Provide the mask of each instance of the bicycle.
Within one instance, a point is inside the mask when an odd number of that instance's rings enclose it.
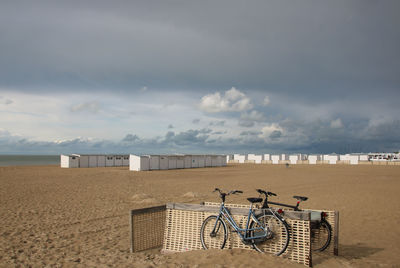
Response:
[[[244,193],[237,190],[224,193],[216,187],[213,192],[220,192],[221,203],[218,215],[211,215],[205,219],[201,227],[200,234],[201,244],[204,249],[215,248],[224,249],[228,236],[228,224],[232,231],[237,233],[243,243],[251,246],[256,250],[263,253],[272,253],[278,256],[282,254],[286,249],[289,243],[289,227],[283,218],[276,212],[271,209],[266,209],[260,214],[256,215],[253,209],[253,204],[262,202],[263,198],[246,198],[251,203],[247,217],[245,228],[240,228],[232,216],[229,210],[225,205],[225,197],[233,194]]]
[[[331,241],[332,231],[331,226],[325,218],[327,216],[325,212],[322,212],[315,216],[318,218],[314,220],[314,214],[311,220],[311,238],[312,250],[321,252],[325,250],[329,245]],[[261,195],[264,194],[265,198],[262,207],[264,209],[270,208],[269,204],[291,208],[295,211],[304,211],[299,208],[300,202],[308,200],[308,197],[300,196],[292,196],[297,200],[297,204],[295,206],[276,202],[268,201],[268,196],[278,196],[274,193],[258,189],[255,190]]]

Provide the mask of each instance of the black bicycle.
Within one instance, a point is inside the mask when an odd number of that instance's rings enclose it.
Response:
[[[311,235],[312,251],[324,251],[329,245],[331,241],[332,231],[331,226],[326,219],[327,214],[325,212],[321,212],[316,215],[312,211],[311,224]],[[297,204],[295,206],[276,202],[268,201],[268,196],[278,196],[274,193],[270,192],[259,189],[256,189],[259,194],[265,196],[264,201],[262,207],[264,209],[270,208],[268,204],[279,206],[287,207],[292,209],[295,211],[303,211],[299,208],[300,202],[308,200],[308,197],[300,196],[292,196],[297,200]]]

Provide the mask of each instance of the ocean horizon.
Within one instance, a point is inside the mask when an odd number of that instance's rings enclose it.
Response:
[[[0,155],[0,166],[4,167],[5,166],[25,166],[36,165],[34,166],[41,165],[59,165],[60,163],[60,155]]]

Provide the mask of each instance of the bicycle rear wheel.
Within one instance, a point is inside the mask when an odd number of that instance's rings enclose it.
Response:
[[[205,219],[201,227],[200,233],[200,237],[202,245],[204,249],[208,249],[212,248],[219,249],[223,249],[225,245],[227,238],[227,228],[225,222],[214,215],[212,215]]]
[[[331,241],[331,227],[329,223],[324,219],[321,219],[321,221],[316,223],[314,227],[312,224],[311,231],[311,241],[312,247],[311,247],[313,251],[324,251],[329,245]]]
[[[289,228],[286,222],[281,219],[276,217],[270,213],[264,214],[257,216],[258,223],[253,220],[250,225],[250,229],[256,228],[262,226],[269,234],[265,240],[261,242],[253,243],[253,247],[258,251],[264,253],[269,253],[274,254],[278,256],[282,254],[286,249],[289,243],[290,236],[289,233]],[[251,231],[250,234],[252,237],[258,231]]]

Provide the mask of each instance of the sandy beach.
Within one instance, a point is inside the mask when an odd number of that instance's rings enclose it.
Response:
[[[204,201],[219,201],[217,195],[211,191],[216,187],[227,190],[237,189],[245,191],[243,195],[229,197],[228,202],[246,204],[246,197],[257,196],[255,188],[265,188],[279,195],[273,199],[278,202],[294,203],[293,195],[306,195],[310,199],[301,205],[306,208],[338,210],[340,214],[339,256],[313,255],[313,267],[400,267],[400,195],[400,166],[294,165],[287,168],[283,165],[272,165],[234,164],[226,167],[142,172],[132,172],[125,168],[109,168],[63,169],[57,166],[46,166],[0,167],[0,267],[167,267],[250,267],[272,265],[276,267],[305,267],[281,258],[244,250],[203,250],[162,256],[159,249],[130,254],[129,235],[129,211],[133,209],[164,204],[168,202],[183,202],[198,203]]]

